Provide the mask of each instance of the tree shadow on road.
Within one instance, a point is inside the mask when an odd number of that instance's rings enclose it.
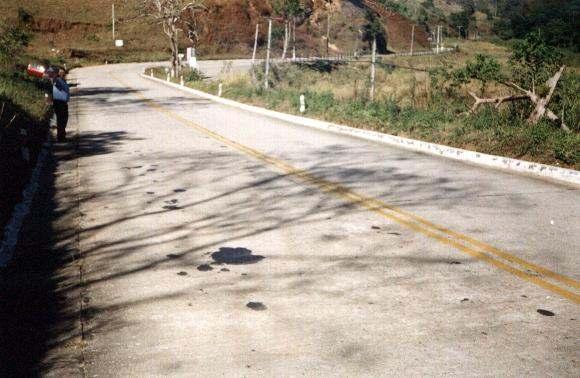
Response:
[[[20,241],[13,260],[0,274],[0,377],[41,376],[48,370],[58,371],[61,376],[82,376],[82,339],[80,323],[82,288],[80,284],[82,272],[76,234],[79,218],[75,159],[81,156],[110,154],[123,139],[129,139],[123,132],[110,133],[88,133],[78,137],[72,137],[68,143],[53,145],[54,154],[45,164],[32,210],[21,233]],[[58,190],[54,185],[60,175]],[[115,324],[107,324],[111,329]]]
[[[370,283],[362,295],[354,282],[347,281],[354,276],[363,277],[387,263],[454,264],[442,258],[413,259],[405,248],[400,253],[394,246],[410,244],[418,236],[393,223],[369,221],[366,217],[367,211],[355,201],[347,202],[301,180],[291,173],[285,173],[212,142],[191,147],[187,152],[158,151],[154,154],[128,155],[117,154],[115,160],[121,179],[105,191],[92,184],[98,181],[90,165],[82,168],[79,178],[85,182],[79,193],[74,172],[76,159],[105,155],[120,151],[140,137],[117,131],[84,133],[78,137],[75,150],[57,145],[57,159],[48,166],[43,187],[48,188],[38,200],[37,213],[29,225],[15,261],[2,275],[0,313],[2,355],[0,366],[13,375],[40,375],[48,369],[59,369],[72,375],[82,372],[84,346],[96,334],[110,333],[133,326],[122,316],[125,310],[177,300],[185,302],[203,289],[244,298],[263,289],[265,281],[270,292],[290,297],[308,293],[355,302],[368,302],[371,289],[412,283],[421,273],[413,267],[400,273],[384,270],[380,281]],[[363,166],[357,161],[345,162],[344,147],[336,145],[310,151],[303,161],[314,176],[339,182],[346,187],[380,187],[377,197],[392,198],[404,193],[409,199],[406,205],[420,205],[450,193],[457,198],[476,196],[486,188],[406,172],[394,163],[385,164],[379,176],[375,166]],[[209,274],[196,269],[200,265],[213,263],[256,269],[242,284],[239,275],[212,281],[197,281],[162,294],[153,292],[139,296],[128,293],[116,303],[93,303],[92,294],[106,287],[123,291],[129,280],[160,272],[179,278],[176,273]],[[112,103],[107,96],[112,89],[97,88],[80,95],[93,106],[104,110],[127,111],[140,100],[124,98]],[[293,239],[300,250],[272,251],[267,240]],[[267,261],[293,266],[282,272],[261,268]],[[353,153],[362,160],[373,159],[372,154],[361,150]],[[319,250],[310,250],[313,240],[324,247]],[[435,181],[439,186],[436,192],[425,189]],[[59,177],[58,193],[55,189],[55,177],[68,174],[72,177]],[[331,286],[334,281],[344,283],[340,289]],[[360,223],[354,228],[348,228],[354,219]],[[359,253],[358,245],[364,245],[364,254]],[[380,230],[371,227],[380,222]],[[444,205],[454,207],[453,200]],[[79,250],[79,239],[85,244]],[[401,152],[399,162],[406,158]]]

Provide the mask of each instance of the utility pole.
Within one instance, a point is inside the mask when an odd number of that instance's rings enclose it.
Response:
[[[264,86],[265,84],[265,89],[269,89],[269,79],[270,59],[271,44],[272,24],[272,20],[270,17],[269,22],[268,31],[267,52],[266,62],[265,73],[265,81]]]
[[[436,51],[438,55],[441,51],[441,25],[438,25],[437,28],[436,45]]]
[[[376,51],[376,36],[373,37],[372,48],[371,70],[370,95],[370,100],[374,102],[375,88],[375,73]]]
[[[437,29],[435,29],[435,51],[438,55],[439,53],[439,25],[437,25]]]
[[[259,24],[256,24],[255,38],[253,50],[252,61],[252,66],[254,66],[255,61],[256,57],[257,47],[258,38],[259,30]]]
[[[410,54],[412,57],[414,50],[414,43],[415,29],[415,25],[412,25],[411,41]]]
[[[330,9],[328,10],[327,19],[327,23],[326,42],[326,54],[327,58],[329,57],[329,53],[330,35],[330,26],[331,18]]]
[[[113,41],[117,40],[116,39],[115,34],[115,10],[114,3],[112,3],[112,31]]]
[[[293,23],[292,30],[293,36],[292,34],[293,44],[293,50],[292,52],[293,60],[296,60],[296,19],[294,15],[293,17]]]

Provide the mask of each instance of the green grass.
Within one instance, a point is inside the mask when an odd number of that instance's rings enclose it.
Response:
[[[38,80],[31,78],[20,72],[8,70],[2,70],[0,73],[0,103],[11,103],[14,107],[19,109],[20,116],[29,119],[33,121],[40,122],[46,119],[48,108],[44,99],[44,92],[42,89],[42,83]]]
[[[408,100],[402,101],[409,94],[404,91],[401,97],[382,95],[375,101],[369,101],[366,84],[361,76],[362,66],[341,66],[330,73],[293,66],[273,69],[273,89],[266,90],[261,86],[256,86],[249,75],[238,75],[222,78],[224,97],[275,110],[299,115],[299,96],[304,93],[308,107],[305,116],[406,137],[487,153],[577,169],[580,168],[580,134],[577,129],[569,135],[547,120],[535,125],[528,125],[524,119],[530,110],[528,105],[508,105],[500,111],[488,107],[473,115],[468,115],[466,99],[460,96],[449,98],[434,92],[424,105],[412,105]],[[186,82],[190,86],[216,95],[219,82],[198,79]],[[402,74],[396,70],[389,72],[381,72],[376,75],[384,80],[390,76],[397,84]],[[165,79],[165,71],[155,68],[155,75]],[[352,86],[356,78],[361,82],[357,91]],[[263,82],[262,72],[258,69],[257,76],[258,82]],[[573,105],[578,108],[577,96],[572,98]]]

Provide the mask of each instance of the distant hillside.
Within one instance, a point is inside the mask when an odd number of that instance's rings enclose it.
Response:
[[[35,36],[30,49],[35,55],[85,59],[100,61],[105,60],[113,61],[163,58],[168,52],[166,40],[159,27],[143,17],[136,17],[134,6],[135,0],[117,1],[115,5],[116,19],[116,37],[125,41],[124,49],[116,49],[113,44],[110,2],[98,0],[21,0],[0,2],[0,18],[25,21]],[[273,14],[272,0],[206,0],[207,11],[200,19],[199,25],[201,30],[197,48],[201,55],[220,56],[249,56],[252,48],[256,22],[262,25],[259,38],[260,51],[263,55],[266,36],[266,19]],[[367,22],[366,13],[368,9],[368,0],[332,0],[331,35],[331,53],[350,53],[357,48],[368,47],[366,42],[360,42],[361,32]],[[326,19],[327,11],[326,0],[303,0],[303,4],[307,10],[306,15],[298,20],[297,31],[297,48],[300,54],[313,55],[325,52]],[[409,51],[411,39],[412,22],[405,14],[394,11],[387,4],[381,18],[388,35],[389,51]],[[425,28],[418,25],[415,32],[415,46],[417,50],[430,48]],[[274,50],[277,55],[282,48],[283,24],[277,21],[274,25]],[[190,43],[185,38],[180,42],[183,48]]]

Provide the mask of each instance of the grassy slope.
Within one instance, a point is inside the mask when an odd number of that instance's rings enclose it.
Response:
[[[550,123],[542,123],[532,128],[514,114],[500,113],[487,109],[474,116],[464,115],[472,101],[465,93],[467,89],[479,91],[476,83],[460,91],[459,98],[452,100],[443,97],[431,82],[426,72],[380,67],[377,71],[377,102],[368,102],[368,63],[359,63],[341,67],[331,73],[318,72],[310,69],[279,68],[278,73],[282,79],[274,83],[274,89],[269,91],[254,88],[249,77],[245,75],[235,75],[222,78],[225,97],[285,112],[298,114],[298,99],[301,94],[306,94],[308,110],[306,115],[316,118],[462,148],[576,169],[580,168],[580,133],[565,134]],[[459,54],[412,58],[404,57],[391,58],[385,57],[384,61],[398,65],[423,69],[440,66],[451,68],[460,66],[481,51],[495,56],[506,66],[508,55],[506,48],[487,42],[462,41]],[[217,92],[217,82],[190,82],[191,86],[213,93]],[[510,92],[504,86],[489,86],[488,95]]]

